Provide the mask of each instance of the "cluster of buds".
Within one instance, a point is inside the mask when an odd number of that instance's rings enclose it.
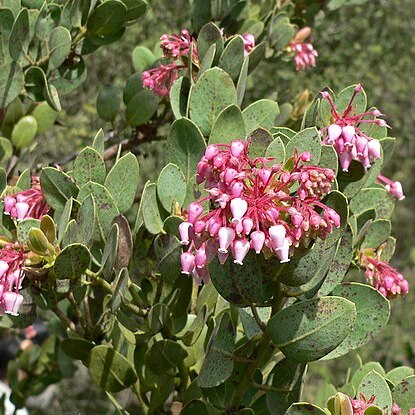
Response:
[[[289,49],[294,53],[294,62],[297,70],[303,70],[309,67],[315,67],[316,63],[316,58],[318,57],[318,53],[310,42],[306,42],[306,39],[310,36],[311,32],[311,27],[304,27],[303,29],[299,30],[291,41],[289,45]]]
[[[200,64],[196,40],[191,37],[188,30],[182,28],[180,35],[170,34],[163,34],[160,38],[160,46],[163,52],[163,57],[167,59],[172,59],[174,62],[164,65],[160,63],[158,67],[153,68],[143,72],[141,79],[144,87],[148,88],[156,94],[160,96],[167,97],[174,82],[178,78],[180,69],[187,68],[187,63],[190,58],[197,68]],[[251,34],[245,34],[241,36],[244,42],[244,53],[246,57],[255,46],[255,37]],[[192,50],[192,57],[189,56]]]
[[[259,255],[262,251],[266,257],[276,255],[281,263],[288,262],[294,251],[301,244],[308,246],[318,237],[323,239],[336,227],[340,227],[340,217],[334,210],[319,201],[329,190],[335,176],[333,170],[302,164],[311,160],[311,153],[305,152],[299,155],[295,152],[291,170],[286,172],[280,164],[271,165],[274,159],[261,157],[253,159],[249,156],[249,141],[234,140],[231,144],[213,144],[208,146],[197,168],[197,184],[203,184],[210,195],[190,204],[187,214],[187,220],[180,224],[179,229],[182,244],[189,249],[181,255],[182,270],[184,274],[192,274],[197,281],[209,282],[207,265],[216,255],[222,264],[227,260],[231,250],[235,264],[242,265],[245,257],[251,248]],[[208,211],[203,206],[204,201]]]
[[[251,34],[247,33],[242,35],[241,36],[244,42],[244,55],[245,57],[248,56],[251,51],[255,46],[255,37]]]
[[[376,398],[377,397],[373,395],[368,399],[366,399],[364,395],[360,393],[359,397],[355,399],[350,399],[351,404],[353,411],[353,415],[364,415],[366,409],[370,407],[374,402]]]
[[[361,265],[365,267],[365,275],[369,283],[388,299],[396,298],[399,295],[406,295],[409,291],[409,283],[400,272],[388,264],[388,263],[377,258],[373,255],[373,251],[369,250],[365,250],[360,253],[359,261]]]
[[[23,301],[23,297],[19,292],[24,276],[23,270],[22,269],[26,261],[27,255],[21,245],[9,243],[5,245],[0,250],[0,315],[4,313],[16,316]]]
[[[171,34],[173,35],[163,34],[160,38],[160,46],[163,52],[163,56],[166,58],[178,58],[182,56],[187,56],[190,52],[191,43],[195,41],[191,37],[188,30],[182,29],[179,35]],[[197,54],[197,49],[195,48],[193,52]]]
[[[388,126],[385,120],[376,117],[385,115],[376,109],[359,114],[354,115],[354,109],[353,102],[358,93],[362,92],[362,87],[359,83],[355,88],[346,109],[340,114],[337,110],[330,94],[326,91],[321,92],[324,99],[327,99],[331,107],[331,112],[333,119],[333,123],[327,127],[323,128],[320,132],[323,137],[323,144],[333,145],[338,154],[342,170],[347,172],[352,160],[360,161],[366,169],[370,167],[372,162],[381,157],[381,145],[379,140],[370,137],[361,131],[358,127],[364,124],[376,124],[380,126]]]
[[[44,198],[40,185],[39,178],[35,176],[32,179],[32,188],[4,197],[4,213],[11,216],[13,219],[20,220],[28,218],[41,219],[50,209]]]
[[[378,183],[382,184],[386,187],[385,188],[390,195],[394,197],[398,200],[402,200],[406,198],[405,197],[401,183],[398,181],[393,181],[385,176],[380,174],[377,178]]]

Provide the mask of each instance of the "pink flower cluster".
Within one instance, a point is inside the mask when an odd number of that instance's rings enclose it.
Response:
[[[15,246],[12,244],[6,244],[0,251],[0,315],[5,313],[17,316],[20,307],[23,301],[23,297],[19,292],[24,275],[22,269],[25,263],[27,255],[21,246]]]
[[[349,398],[352,406],[353,411],[353,415],[364,415],[366,409],[373,405],[377,405],[374,402],[377,396],[372,395],[370,399],[367,400],[361,392],[359,398],[355,399]],[[395,415],[403,415],[400,407],[393,401],[392,414]],[[411,408],[408,415],[415,415],[415,408]]]
[[[345,110],[340,114],[337,110],[333,101],[329,93],[325,91],[321,93],[323,98],[327,99],[331,107],[331,113],[333,118],[333,122],[330,126],[323,128],[320,132],[323,137],[323,144],[333,145],[338,154],[342,170],[347,172],[353,159],[360,162],[368,169],[373,161],[381,157],[381,146],[379,140],[369,137],[359,129],[359,126],[365,124],[376,124],[380,126],[387,126],[385,120],[376,117],[385,115],[376,109],[356,115],[353,114],[354,107],[353,102],[357,94],[362,92],[362,88],[359,84],[355,89]]]
[[[187,67],[184,65],[178,65],[174,63],[166,65],[161,64],[157,67],[143,72],[141,79],[144,87],[148,88],[153,91],[157,95],[165,97],[169,95],[170,90],[174,82],[178,77],[178,71],[181,69]]]
[[[403,295],[409,293],[409,284],[402,274],[392,267],[386,262],[370,256],[363,256],[363,263],[366,269],[365,272],[366,277],[372,286],[378,290],[381,294],[390,299],[394,298],[398,295]]]
[[[350,399],[353,411],[353,415],[364,415],[365,410],[372,405],[377,396],[371,395],[370,399],[366,399],[364,395],[361,392],[359,398],[355,399]]]
[[[396,198],[397,200],[401,200],[405,199],[405,197],[401,183],[399,181],[395,181],[395,182],[388,178],[382,175],[377,176],[377,181],[382,184],[384,184],[385,188],[389,194]]]
[[[14,219],[21,220],[27,218],[41,219],[50,209],[43,196],[38,177],[33,177],[32,182],[32,188],[9,196],[6,196],[4,200],[4,213],[9,215]]]
[[[190,35],[188,30],[182,28],[180,35],[170,34],[172,35],[164,34],[160,37],[160,46],[163,51],[163,56],[166,58],[178,58],[182,56],[186,56],[189,54],[192,41],[193,41]]]
[[[309,67],[315,67],[316,63],[316,58],[318,57],[318,53],[310,42],[305,42],[311,33],[311,29],[309,27],[305,27],[297,32],[297,33],[290,43],[289,45],[291,49],[294,53],[294,62],[297,70],[303,70]]]
[[[197,281],[209,282],[207,265],[216,255],[222,264],[226,261],[231,250],[235,264],[242,265],[245,257],[251,248],[258,254],[262,252],[267,256],[276,255],[281,263],[288,262],[295,248],[302,244],[307,246],[318,237],[323,239],[336,227],[340,227],[340,218],[338,214],[319,200],[328,192],[335,177],[333,170],[302,164],[311,160],[310,153],[295,154],[293,158],[293,168],[289,171],[285,171],[280,164],[271,165],[274,159],[261,157],[253,159],[249,156],[249,141],[234,140],[231,144],[210,144],[197,167],[197,184],[204,183],[208,196],[190,204],[186,221],[180,224],[179,229],[182,244],[189,249],[181,254],[182,273],[193,275]]]
[[[178,78],[180,70],[187,67],[186,63],[183,59],[183,57],[187,58],[190,53],[191,46],[193,42],[193,46],[192,60],[198,63],[198,55],[196,41],[192,38],[187,29],[182,29],[180,35],[170,34],[172,35],[164,34],[160,37],[160,46],[163,51],[163,57],[166,58],[175,60],[176,61],[165,65],[160,63],[158,67],[153,68],[143,72],[141,79],[144,87],[146,87],[153,91],[157,95],[165,97],[169,95],[170,90],[175,80]]]
[[[255,46],[255,39],[253,35],[248,33],[241,35],[241,36],[244,42],[244,56],[246,57],[251,51]]]
[[[148,88],[156,94],[160,96],[167,97],[174,82],[178,78],[180,70],[186,68],[192,44],[193,45],[191,58],[196,67],[200,65],[196,40],[191,37],[188,30],[182,28],[180,35],[170,34],[163,34],[160,39],[160,46],[163,51],[163,57],[169,59],[173,59],[174,62],[164,65],[160,63],[158,67],[153,68],[143,72],[141,79],[144,87]],[[251,34],[240,35],[243,39],[245,48],[245,55],[246,57],[255,46],[255,37]]]

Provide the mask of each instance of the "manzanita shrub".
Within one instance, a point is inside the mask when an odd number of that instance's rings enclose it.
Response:
[[[396,200],[405,198],[400,184],[382,175],[382,169],[391,157],[395,143],[383,112],[369,106],[362,84],[353,85],[335,93],[328,88],[318,92],[304,113],[297,131],[279,123],[279,103],[268,99],[245,103],[248,76],[260,64],[273,64],[279,60],[291,61],[293,69],[301,70],[318,65],[318,53],[308,39],[312,31],[300,17],[316,11],[313,1],[306,10],[300,2],[260,2],[256,6],[244,1],[193,0],[191,29],[171,28],[176,34],[160,34],[160,53],[139,46],[133,51],[134,72],[123,90],[125,117],[118,129],[132,132],[130,137],[108,148],[103,130],[91,136],[91,143],[77,154],[70,168],[54,165],[13,175],[36,141],[36,135],[53,128],[60,106],[59,96],[74,91],[86,77],[84,57],[104,45],[119,40],[127,27],[146,12],[145,0],[69,1],[65,2],[0,0],[1,49],[0,86],[2,121],[0,188],[1,193],[0,290],[1,326],[15,332],[25,328],[26,337],[32,337],[32,324],[37,318],[55,321],[55,329],[41,345],[28,344],[9,365],[8,374],[12,403],[24,407],[27,397],[41,393],[47,386],[73,374],[73,360],[83,364],[120,413],[126,414],[115,393],[130,388],[141,413],[319,415],[413,414],[415,410],[415,370],[401,366],[386,373],[378,363],[359,363],[340,388],[325,384],[311,403],[301,401],[308,362],[338,358],[370,341],[388,322],[391,301],[409,291],[409,282],[389,264],[395,249],[390,220]],[[125,150],[156,139],[166,130],[162,169],[142,186],[137,156]],[[114,125],[121,106],[115,86],[102,88],[97,103],[98,116]],[[330,0],[326,6],[333,9],[349,2]]]

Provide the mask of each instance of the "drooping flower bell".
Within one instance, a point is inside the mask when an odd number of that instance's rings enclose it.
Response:
[[[22,246],[10,243],[4,246],[0,251],[0,314],[5,313],[13,315],[17,315],[20,307],[23,301],[23,297],[19,292],[24,276],[23,269],[22,269],[25,264],[27,256]]]
[[[370,137],[361,130],[361,126],[365,124],[376,124],[380,126],[387,126],[386,120],[377,117],[385,115],[376,109],[355,115],[353,103],[357,95],[363,91],[362,86],[357,84],[345,110],[341,113],[339,113],[329,93],[325,91],[321,92],[321,96],[329,102],[333,119],[333,123],[327,127],[323,128],[320,133],[323,138],[323,143],[329,145],[333,145],[339,157],[341,167],[343,171],[347,172],[352,160],[360,161],[366,169],[370,167],[372,162],[381,157],[381,146],[379,140]]]
[[[380,174],[377,178],[378,183],[380,183],[384,185],[387,192],[398,200],[400,201],[404,199],[405,199],[405,197],[401,183],[398,181],[393,181],[385,176]]]
[[[294,62],[297,70],[303,70],[309,67],[315,67],[316,63],[316,58],[318,57],[318,53],[310,42],[306,42],[306,39],[310,36],[311,32],[311,27],[305,27],[300,30],[297,33],[291,41],[289,47],[294,53]]]
[[[4,197],[4,213],[11,216],[13,219],[20,220],[28,218],[40,219],[51,209],[44,198],[40,185],[39,178],[35,176],[32,179],[32,188]]]
[[[363,251],[360,256],[360,264],[365,267],[365,275],[369,283],[383,295],[389,299],[395,298],[399,295],[406,295],[409,291],[409,283],[400,272],[388,264],[388,263],[370,255],[366,255]]]
[[[163,57],[175,61],[167,64],[161,64],[157,67],[144,71],[141,77],[143,86],[152,90],[155,94],[163,97],[167,97],[174,82],[179,76],[179,71],[187,67],[186,59],[188,59],[190,54],[190,50],[192,50],[192,54],[191,58],[194,62],[198,62],[198,55],[196,41],[190,35],[188,30],[182,28],[180,35],[170,34],[163,34],[160,38],[160,46],[163,51]],[[191,48],[192,43],[193,47]]]
[[[251,249],[258,254],[263,253],[277,256],[281,263],[288,262],[294,251],[301,244],[307,246],[318,237],[324,239],[335,227],[340,227],[340,216],[334,211],[319,200],[329,192],[335,177],[333,170],[302,164],[311,160],[311,153],[293,154],[293,168],[287,172],[278,164],[272,165],[273,159],[260,157],[252,159],[249,155],[249,141],[235,140],[230,144],[214,144],[207,146],[204,157],[198,162],[196,181],[204,186],[209,195],[195,202],[191,203],[187,211],[187,220],[179,225],[182,246],[188,247],[181,257],[183,273],[188,274],[192,273],[197,281],[207,282],[209,278],[207,265],[216,255],[222,264],[232,254],[234,263],[242,266],[245,257]]]

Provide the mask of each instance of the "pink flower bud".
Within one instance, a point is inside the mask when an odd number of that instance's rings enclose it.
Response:
[[[195,202],[194,202],[189,205],[188,216],[188,220],[190,223],[194,223],[203,212],[203,208],[199,203]]]
[[[17,217],[18,220],[21,220],[25,218],[27,213],[29,210],[29,206],[27,203],[23,202],[19,202],[15,205]]]
[[[380,158],[381,154],[381,145],[378,139],[373,139],[368,142],[368,147],[369,157],[373,158],[371,159],[376,159]]]
[[[224,176],[224,180],[226,184],[231,184],[231,182],[237,178],[238,174],[238,173],[235,169],[229,168],[228,167],[225,171]]]
[[[18,316],[18,312],[22,303],[23,303],[23,296],[20,294],[15,292],[7,291],[5,292],[4,292],[2,297],[5,310],[5,313],[15,316]]]
[[[352,126],[346,126],[342,128],[342,133],[345,144],[348,143],[354,143],[354,137],[356,132],[354,127]]]
[[[271,208],[266,211],[266,212],[269,216],[271,218],[274,220],[278,220],[280,215],[279,211],[274,207]]]
[[[328,99],[330,99],[331,98],[329,93],[326,91],[321,91],[320,94],[321,94],[323,98]]]
[[[280,263],[285,263],[290,261],[289,256],[289,242],[287,238],[284,238],[282,245],[280,248],[275,249],[276,253],[280,260]]]
[[[206,222],[203,220],[197,220],[194,225],[194,232],[198,234],[202,233],[205,229],[206,227]]]
[[[219,230],[222,226],[222,224],[220,220],[215,218],[210,218],[208,224],[208,231],[211,236],[215,236],[218,232]]]
[[[3,277],[4,274],[8,271],[9,267],[9,266],[6,261],[0,260],[0,278]]]
[[[267,185],[270,177],[272,173],[272,170],[267,168],[261,168],[263,169],[259,169],[258,172],[259,177],[264,185]]]
[[[242,194],[244,190],[244,185],[241,181],[237,181],[237,180],[233,182],[231,186],[231,190],[230,193],[232,197],[240,197]]]
[[[300,156],[300,160],[304,162],[306,162],[310,161],[312,157],[310,152],[303,152]]]
[[[372,115],[375,117],[378,117],[383,115],[385,114],[380,113],[382,112],[377,109],[376,109],[372,111]]]
[[[399,284],[401,291],[402,294],[407,294],[409,291],[409,284],[407,280],[405,278],[404,280],[399,283]]]
[[[183,274],[189,275],[193,270],[195,266],[195,256],[188,252],[183,252],[180,257],[181,261],[182,271]]]
[[[360,93],[363,89],[362,85],[360,84],[356,85],[356,86],[354,90],[356,93]]]
[[[300,226],[303,220],[303,216],[301,214],[297,213],[291,216],[291,221],[295,227]]]
[[[232,249],[234,258],[234,263],[241,265],[243,265],[243,261],[245,257],[249,251],[250,247],[250,243],[245,239],[239,239],[235,241],[234,241],[232,245]]]
[[[286,230],[284,226],[282,225],[273,225],[275,226],[271,226],[268,230],[271,241],[271,245],[272,249],[277,249],[282,247],[285,239],[286,234]]]
[[[244,218],[242,222],[243,230],[243,232],[246,234],[244,235],[249,235],[254,225],[254,223],[252,219],[250,218]]]
[[[405,199],[405,195],[404,195],[402,186],[400,182],[399,181],[395,181],[390,185],[386,185],[385,187],[388,192],[394,197],[399,200],[401,200]]]
[[[230,151],[232,155],[233,156],[237,158],[243,153],[245,148],[245,144],[240,140],[233,140],[230,147]]]
[[[231,212],[233,217],[232,222],[239,222],[245,214],[246,213],[248,208],[248,204],[247,201],[241,198],[235,198],[231,200],[230,205]]]
[[[226,227],[221,227],[218,232],[219,246],[218,252],[226,254],[227,252],[228,254],[228,249],[235,237],[235,232],[232,228]]]
[[[364,136],[358,135],[357,136],[356,141],[356,145],[357,155],[359,155],[363,156],[367,147],[368,141]]]
[[[179,232],[181,240],[181,244],[184,245],[188,245],[189,243],[189,228],[193,225],[189,222],[183,222],[179,224]]]
[[[326,210],[326,213],[328,218],[333,224],[336,228],[340,226],[341,224],[341,219],[338,213],[334,210],[330,208]]]
[[[218,155],[219,151],[219,149],[217,145],[213,144],[209,145],[208,145],[205,152],[205,157],[207,160],[211,160]]]
[[[14,197],[8,196],[4,198],[4,213],[6,214],[10,214],[11,211],[14,207],[16,203],[16,199]]]
[[[343,171],[347,173],[352,160],[351,154],[347,152],[342,152],[344,153],[340,154],[340,163],[342,170]]]
[[[255,251],[258,255],[260,253],[264,245],[265,241],[265,236],[264,232],[260,231],[255,231],[250,234],[251,241],[251,246]]]
[[[220,168],[224,163],[224,159],[222,155],[220,154],[219,154],[213,159],[213,163],[216,168]]]
[[[205,266],[207,262],[207,256],[205,246],[205,244],[201,244],[203,245],[197,250],[194,260],[194,262],[197,268],[201,268]]]

